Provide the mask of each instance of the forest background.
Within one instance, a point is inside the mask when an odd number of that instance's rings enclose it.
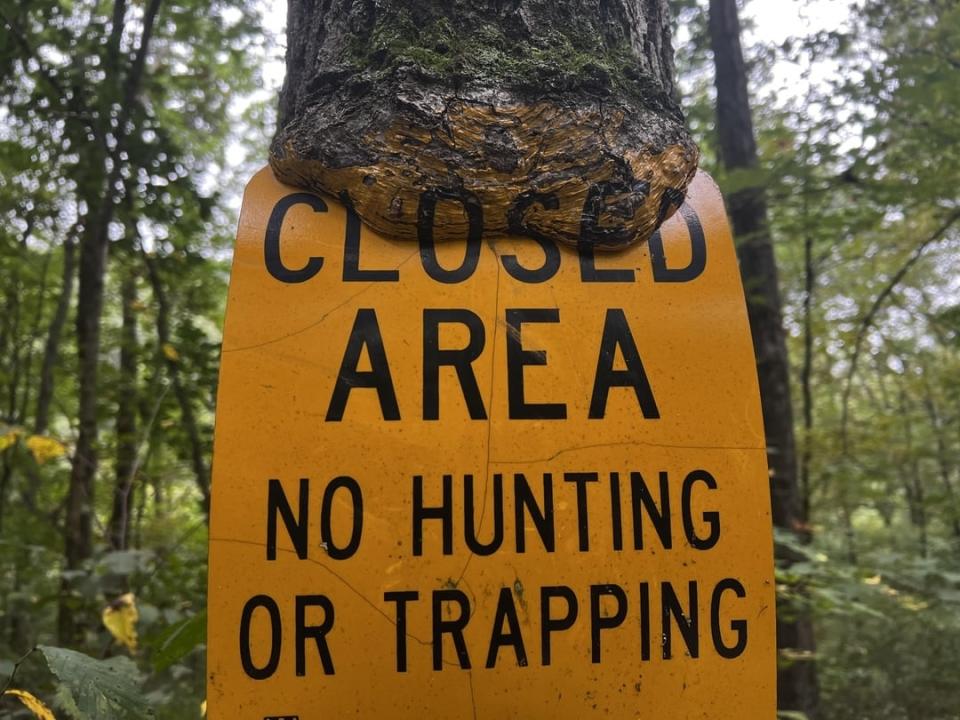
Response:
[[[198,718],[204,693],[203,649],[210,452],[221,328],[240,190],[266,158],[282,64],[282,10],[239,0],[0,0],[0,689],[24,688],[71,717]],[[954,0],[872,0],[796,3],[755,0],[742,9],[747,76],[759,155],[757,167],[725,171],[718,148],[714,67],[706,0],[673,0],[678,73],[689,123],[704,153],[703,164],[727,193],[764,192],[782,292],[797,443],[799,507],[790,527],[779,530],[778,592],[785,609],[813,622],[816,648],[782,650],[780,665],[815,669],[814,697],[782,717],[937,720],[960,717],[960,303],[960,5]],[[32,717],[16,697],[0,697],[2,717]]]

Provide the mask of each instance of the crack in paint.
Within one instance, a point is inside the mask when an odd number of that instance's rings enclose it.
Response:
[[[238,347],[222,348],[223,354],[262,348],[291,338],[313,329],[323,323],[329,316],[348,305],[352,301],[375,287],[376,283],[371,282],[366,285],[323,314],[319,319],[301,328],[281,336],[257,343]],[[397,271],[414,257],[419,254],[419,247],[396,266]]]
[[[552,461],[564,454],[581,450],[636,446],[672,449],[696,450],[767,451],[767,447],[708,445],[692,445],[659,443],[631,440],[606,443],[588,444],[574,446],[560,450],[550,456],[541,458],[505,459],[494,459],[492,463],[505,465],[516,464],[541,463]]]

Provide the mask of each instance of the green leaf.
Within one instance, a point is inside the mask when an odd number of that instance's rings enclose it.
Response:
[[[155,670],[160,671],[169,667],[183,658],[206,641],[206,635],[207,615],[205,609],[198,614],[176,623],[164,629],[152,644],[155,649],[152,660]]]
[[[141,687],[142,679],[134,663],[128,657],[116,657],[105,660],[98,660],[68,649],[40,645],[39,649],[43,654],[51,670],[62,683],[57,694],[69,714],[77,720],[141,720],[154,717],[153,711],[148,707]]]

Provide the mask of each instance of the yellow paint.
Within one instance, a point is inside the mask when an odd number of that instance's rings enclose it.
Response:
[[[321,256],[324,264],[312,278],[292,285],[278,280],[264,268],[264,232],[275,203],[298,190],[279,184],[267,169],[251,180],[244,199],[229,295],[217,415],[210,542],[208,709],[211,720],[366,718],[711,718],[771,718],[775,712],[774,601],[767,471],[755,367],[735,255],[718,190],[703,173],[693,181],[687,203],[705,228],[707,255],[703,273],[687,282],[655,282],[648,246],[596,257],[596,268],[633,270],[633,282],[583,282],[576,252],[561,246],[557,276],[541,284],[524,284],[505,271],[504,256],[514,256],[527,269],[543,265],[544,251],[530,239],[483,242],[473,275],[461,283],[443,284],[426,275],[416,243],[385,240],[361,229],[360,270],[399,270],[398,282],[343,282],[346,211],[329,197],[323,213],[301,203],[290,208],[281,227],[280,256],[285,267],[297,271]],[[473,419],[454,368],[439,369],[439,420],[424,420],[424,309],[465,308],[480,318],[485,334],[483,349],[471,365],[488,420]],[[375,311],[402,420],[386,421],[375,388],[353,387],[339,422],[325,419],[349,337],[360,309]],[[623,310],[660,417],[645,416],[633,388],[612,387],[603,419],[588,419],[601,340],[609,310]],[[565,403],[567,420],[509,419],[508,391],[508,309],[556,309],[559,321],[522,324],[518,341],[534,362],[523,368],[526,403]],[[472,668],[461,669],[451,635],[443,636],[443,668],[433,670],[431,598],[435,592],[463,592],[472,612],[463,634]],[[642,514],[644,549],[634,549],[630,472],[639,472],[658,502],[660,471],[667,473],[673,547],[665,549],[648,514]],[[296,517],[302,477],[309,492],[306,559],[301,559],[279,512],[276,560],[266,559],[269,480],[275,478]],[[529,514],[522,515],[526,552],[516,550],[514,473],[523,473],[538,504],[543,501],[543,474],[552,474],[555,549],[548,553]],[[296,676],[296,599],[323,595],[335,612],[325,639],[335,674],[325,675],[315,639],[305,637],[304,676]],[[421,475],[425,505],[440,505],[443,474],[452,474],[453,554],[442,554],[441,521],[424,521],[422,556],[413,554],[413,477]],[[663,659],[661,583],[667,582],[685,607],[691,580],[698,591],[699,657],[691,658],[674,615],[670,619],[671,658]],[[503,479],[503,545],[491,555],[472,555],[465,546],[464,474],[474,475],[479,541],[493,538],[496,474]],[[572,628],[551,634],[551,664],[544,666],[541,644],[542,587],[569,586],[580,608]],[[519,667],[514,646],[501,646],[492,669],[485,667],[502,588],[515,611],[528,662]],[[278,661],[271,669],[270,612],[262,607],[249,613],[250,664],[270,670],[264,679],[249,678],[240,659],[241,621],[246,604],[259,595],[276,604],[280,621]],[[363,495],[362,531],[355,555],[338,560],[353,531],[351,493],[342,486],[327,499],[331,530],[327,545],[321,536],[324,489],[339,476],[354,478]],[[697,469],[716,479],[716,490],[692,481],[688,508],[696,538],[709,534],[704,513],[718,513],[720,536],[712,549],[693,548],[683,528],[682,484]],[[691,264],[691,238],[681,210],[661,228],[667,269]],[[720,647],[735,646],[737,620],[746,621],[747,646],[733,658],[721,657],[712,635],[711,594],[728,577],[743,585],[745,597],[721,591],[717,606]],[[406,672],[397,672],[397,605],[384,594],[416,590],[420,599],[407,605]],[[578,487],[565,473],[598,472],[597,482],[585,482],[588,551],[580,551]],[[618,607],[612,584],[624,590],[627,616],[618,627],[600,630],[599,662],[594,663],[590,624],[614,623]],[[463,349],[470,338],[465,325],[443,324],[438,332],[440,349]],[[611,471],[619,476],[623,550],[615,551]],[[649,593],[649,659],[641,659],[641,582]],[[463,242],[436,248],[441,267],[453,270],[465,255]],[[322,626],[327,607],[306,608],[304,626]],[[440,604],[440,622],[457,618],[456,604]],[[368,371],[375,360],[364,347],[355,370]],[[625,369],[622,343],[615,351],[613,370]],[[552,617],[561,616],[565,600],[552,599]]]

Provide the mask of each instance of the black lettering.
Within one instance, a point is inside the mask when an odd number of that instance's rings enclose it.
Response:
[[[654,281],[667,283],[688,282],[697,278],[705,271],[707,252],[704,231],[701,223],[694,209],[687,204],[682,204],[680,208],[680,213],[687,226],[691,243],[691,259],[687,266],[682,268],[667,268],[666,259],[660,230],[656,231],[648,242]]]
[[[396,664],[397,672],[407,672],[407,623],[406,606],[407,602],[419,600],[419,593],[415,591],[394,591],[384,593],[384,601],[396,603]]]
[[[481,522],[476,522],[474,498],[474,479],[472,474],[464,474],[464,507],[465,523],[464,534],[466,545],[472,553],[481,556],[489,556],[498,550],[502,544],[504,536],[503,509],[503,485],[501,472],[493,475],[493,486],[494,502],[493,515],[494,528],[492,540],[485,544],[480,542],[477,536],[478,529]],[[481,512],[481,521],[485,511],[485,507]]]
[[[731,628],[736,634],[737,639],[733,646],[729,646],[724,643],[723,636],[720,626],[720,620],[722,596],[725,591],[732,591],[739,598],[744,598],[746,594],[744,587],[740,582],[732,578],[726,578],[718,583],[713,592],[711,602],[711,621],[713,641],[717,653],[724,658],[731,659],[738,657],[744,652],[747,644],[747,621],[743,619],[732,620],[730,624]]]
[[[456,589],[433,590],[432,601],[432,626],[433,668],[436,672],[442,669],[443,661],[443,634],[449,634],[452,638],[460,667],[464,669],[470,669],[471,665],[463,632],[470,619],[469,603],[466,594]],[[451,619],[443,619],[443,605],[446,602],[456,603],[459,607],[459,615]]]
[[[562,403],[529,403],[525,401],[524,386],[524,366],[545,366],[547,362],[546,351],[524,349],[522,345],[522,324],[527,323],[559,323],[559,310],[554,307],[544,309],[506,309],[507,337],[508,400],[510,419],[565,419],[567,415],[566,405]]]
[[[711,490],[718,488],[716,481],[711,474],[703,470],[694,470],[686,476],[682,488],[682,517],[685,534],[691,547],[700,550],[707,550],[712,548],[717,544],[720,534],[719,512],[715,511],[702,512],[702,518],[705,524],[709,526],[709,533],[705,538],[697,535],[692,516],[692,491],[695,483],[702,482]]]
[[[277,670],[280,658],[282,642],[282,626],[279,608],[273,598],[261,594],[250,598],[243,607],[240,623],[239,638],[241,664],[247,676],[256,680],[263,680],[272,676]],[[269,616],[271,627],[271,636],[270,655],[265,665],[259,667],[253,662],[250,644],[250,628],[254,612],[258,607],[266,610]]]
[[[268,483],[266,557],[268,561],[277,560],[277,515],[281,516],[288,535],[299,559],[306,559],[308,555],[309,480],[302,477],[299,482],[298,514],[295,518],[281,483],[278,479],[271,478]]]
[[[586,482],[598,482],[598,472],[566,472],[564,476],[564,482],[572,482],[576,484],[578,519],[578,525],[579,547],[580,551],[585,552],[589,550],[589,517],[587,504]]]
[[[359,268],[360,252],[361,221],[355,210],[347,204],[346,211],[346,226],[343,271],[342,277],[344,282],[364,281],[373,282],[397,282],[399,278],[399,271],[395,269],[367,270]]]
[[[323,595],[311,595],[301,596],[297,595],[296,600],[296,676],[301,677],[306,675],[306,639],[314,639],[325,675],[331,675],[335,673],[331,655],[327,644],[326,635],[332,629],[334,622],[334,608],[329,598]],[[306,622],[306,612],[309,607],[318,607],[323,609],[324,617],[321,624],[308,626]]]
[[[561,585],[557,586],[543,586],[540,593],[541,637],[541,665],[546,666],[551,665],[551,633],[568,630],[574,625],[578,615],[578,605],[575,593],[567,586]],[[566,601],[567,609],[565,615],[556,618],[551,616],[550,603],[553,598],[561,598]]]
[[[479,259],[483,229],[483,212],[482,205],[476,195],[464,190],[435,189],[423,192],[420,197],[418,209],[418,235],[421,261],[425,271],[435,281],[447,284],[460,283],[472,276],[476,269]],[[440,266],[437,258],[433,234],[436,205],[440,200],[452,200],[460,202],[463,206],[468,219],[468,236],[464,260],[458,268],[451,271]]]
[[[327,553],[332,558],[338,560],[347,559],[355,554],[360,544],[363,527],[363,501],[361,488],[355,480],[348,476],[337,476],[325,489],[322,501],[321,514],[321,541],[325,544]],[[353,511],[351,536],[347,544],[341,547],[334,542],[332,534],[332,509],[334,494],[341,488],[345,489],[350,494]]]
[[[622,551],[623,547],[623,536],[622,517],[621,494],[619,472],[610,472],[611,519],[612,541],[614,551]]]
[[[467,309],[424,309],[423,317],[423,419],[428,420],[439,420],[439,371],[441,366],[449,366],[455,369],[471,419],[484,420],[487,416],[472,364],[482,353],[485,343],[485,328],[480,317]],[[439,349],[439,327],[441,323],[458,323],[468,328],[469,338],[466,348],[458,350]]]
[[[591,657],[594,664],[601,663],[601,631],[605,629],[612,629],[621,625],[626,618],[627,610],[627,603],[626,592],[618,585],[612,584],[590,585],[591,619]],[[602,616],[601,611],[601,598],[606,595],[616,599],[617,608],[614,614],[610,616]]]
[[[648,661],[651,659],[651,629],[650,600],[649,583],[645,582],[641,582],[639,587],[640,593],[639,603],[640,609],[640,634],[641,660]]]
[[[582,209],[579,245],[586,246],[624,247],[636,239],[628,224],[620,220],[631,220],[649,195],[650,187],[649,182],[642,180],[629,182],[624,180],[601,181],[591,186]],[[616,216],[618,221],[611,224],[601,224],[601,216],[605,213]],[[618,198],[608,205],[607,199],[612,197]],[[629,270],[632,282],[633,272]]]
[[[421,556],[423,552],[423,522],[429,519],[440,520],[442,524],[442,551],[444,555],[450,555],[453,551],[452,485],[452,475],[444,474],[442,480],[442,505],[438,507],[424,507],[423,494],[423,478],[420,474],[413,477],[413,488],[412,517],[413,523],[412,540],[414,556]]]
[[[514,499],[516,543],[517,552],[522,553],[526,552],[525,537],[524,507],[533,522],[541,539],[545,550],[549,552],[555,552],[555,525],[553,501],[553,486],[551,473],[543,473],[543,504],[542,508],[537,505],[531,489],[523,473],[514,473]]]
[[[671,208],[674,207],[680,207],[685,198],[685,193],[679,189],[673,188],[666,188],[661,197],[660,205],[658,209],[658,214],[657,223],[658,227],[662,222],[666,220]]]
[[[526,667],[528,662],[520,626],[511,590],[510,588],[501,588],[493,624],[493,628],[486,663],[486,668],[490,669],[495,667],[500,647],[509,646],[513,647],[517,661],[518,667]],[[504,633],[503,626],[505,621],[509,629]]]
[[[628,387],[633,388],[644,418],[655,419],[660,417],[658,407],[623,309],[608,309],[603,330],[589,413],[589,419],[601,419],[605,417],[607,403],[609,392],[612,387]],[[621,350],[626,366],[624,370],[613,370],[617,346]]]
[[[522,266],[515,255],[502,255],[503,266],[512,277],[522,282],[533,284],[546,282],[554,277],[560,268],[561,258],[560,252],[555,242],[524,223],[524,214],[533,204],[540,204],[544,209],[555,210],[559,209],[559,201],[555,194],[541,194],[534,191],[526,191],[517,197],[507,214],[509,233],[517,235],[523,235],[533,238],[543,250],[545,256],[543,265],[535,269],[529,269]]]
[[[670,582],[661,582],[662,620],[663,643],[662,652],[663,659],[669,659],[673,656],[672,629],[672,618],[675,622],[684,640],[689,656],[693,658],[699,657],[699,644],[697,586],[697,581],[690,581],[688,585],[689,603],[689,611],[685,613],[679,599]]]
[[[672,549],[672,533],[668,473],[662,470],[659,474],[660,494],[660,506],[655,502],[643,477],[640,472],[631,472],[631,501],[634,532],[634,548],[640,550],[644,548],[643,533],[643,525],[641,509],[645,510],[657,533],[661,544],[664,549]]]
[[[305,204],[312,208],[314,212],[327,212],[327,206],[321,198],[309,193],[295,193],[281,198],[273,208],[266,229],[264,244],[264,263],[270,275],[284,283],[293,284],[305,282],[315,276],[321,269],[324,261],[322,257],[310,257],[301,269],[290,269],[283,264],[280,245],[282,226],[287,211],[294,205]]]
[[[352,390],[356,388],[372,388],[376,389],[384,420],[392,421],[401,419],[394,387],[380,330],[374,308],[359,309],[349,338],[326,415],[326,421],[338,422],[342,420],[347,401]],[[371,365],[371,371],[359,371],[358,366],[361,354],[366,346]]]

